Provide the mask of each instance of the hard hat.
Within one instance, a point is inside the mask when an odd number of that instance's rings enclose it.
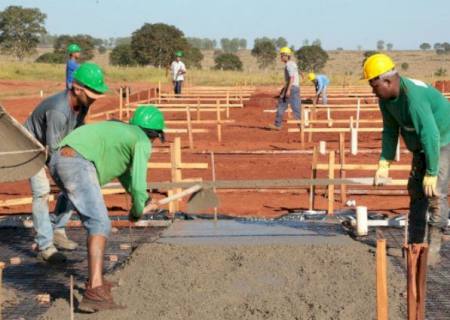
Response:
[[[280,47],[279,53],[281,54],[292,55],[292,50],[288,47],[282,47],[281,49]]]
[[[395,68],[395,65],[392,59],[388,56],[384,54],[379,53],[371,56],[367,58],[364,64],[363,71],[364,69],[364,77],[366,80],[370,80],[379,76]]]
[[[175,54],[176,57],[182,57],[183,55],[183,51],[176,51]]]
[[[73,75],[75,87],[78,84],[83,86],[87,95],[91,98],[96,99],[102,96],[108,90],[108,86],[104,82],[104,76],[103,72],[100,67],[96,64],[91,62],[87,62],[82,64],[75,70]]]
[[[144,105],[137,108],[129,122],[130,124],[142,127],[142,128],[154,130],[161,130],[161,131],[165,129],[165,123],[163,114],[156,106],[152,105]]]
[[[312,72],[311,71],[308,75],[308,79],[311,81],[314,81],[316,78],[316,74]]]
[[[67,47],[67,53],[70,54],[77,52],[80,52],[81,50],[81,48],[76,44],[73,43],[71,44]]]

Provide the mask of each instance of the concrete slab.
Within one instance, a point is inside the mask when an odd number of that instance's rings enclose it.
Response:
[[[163,243],[186,245],[251,245],[274,244],[336,244],[340,245],[352,242],[353,240],[345,234],[339,224],[320,222],[288,221],[281,222],[277,221],[264,222],[256,221],[222,220],[215,222],[211,220],[192,220],[190,221],[177,221],[163,232],[158,242]]]

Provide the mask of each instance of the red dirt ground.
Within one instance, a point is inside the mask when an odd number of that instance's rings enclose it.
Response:
[[[288,133],[286,124],[281,132],[269,131],[264,128],[274,120],[274,113],[263,113],[264,109],[274,108],[276,103],[275,96],[277,89],[260,87],[243,109],[232,109],[230,118],[235,120],[234,124],[224,125],[222,144],[217,142],[215,126],[210,126],[210,132],[206,134],[194,134],[195,148],[192,152],[188,148],[187,135],[182,135],[183,162],[210,162],[209,152],[272,150],[301,150],[299,134]],[[217,180],[240,179],[262,179],[311,178],[311,153],[307,154],[283,154],[263,155],[215,154]],[[293,210],[308,208],[308,195],[304,190],[292,190],[259,192],[251,191],[219,191],[220,202],[219,213],[237,216],[277,217]],[[356,196],[348,195],[348,199],[355,199],[358,205],[366,205],[371,210],[378,210],[390,213],[406,212],[408,205],[408,196]],[[19,122],[24,122],[26,118],[41,100],[38,96],[5,98],[0,102]],[[360,148],[371,149],[374,153],[355,156],[347,156],[347,163],[376,163],[380,146],[380,132],[360,135]],[[0,200],[31,196],[28,181],[0,184]],[[106,201],[112,215],[123,213],[129,205],[125,195],[106,196]],[[23,83],[0,81],[0,90],[10,92],[18,88],[37,89],[50,84],[45,82]],[[118,97],[115,93],[96,102],[91,109],[94,113],[118,106]],[[337,148],[339,137],[328,134],[314,134],[314,143],[306,143],[305,150],[310,150],[321,140],[327,141],[328,147]],[[170,170],[148,170],[148,181],[166,181],[170,179]],[[200,177],[206,180],[211,180],[211,169],[206,170],[183,170],[183,178]],[[8,207],[0,207],[0,215],[11,213],[31,213],[31,205]],[[316,209],[326,209],[327,201],[322,192],[316,197]],[[167,153],[154,153],[151,160],[156,161],[169,161]],[[346,176],[371,176],[374,172],[354,172]],[[401,163],[407,164],[410,160],[410,155],[402,152]],[[395,173],[395,178],[407,179],[407,172]],[[336,209],[344,208],[336,194]],[[62,90],[62,83],[52,91]],[[372,113],[372,117],[378,118],[380,114]],[[173,140],[174,135],[169,135],[169,142]],[[135,87],[144,88],[144,84],[139,84]],[[162,147],[158,141],[154,147]],[[325,177],[326,172],[321,172],[320,176]],[[320,162],[327,161],[325,155]]]

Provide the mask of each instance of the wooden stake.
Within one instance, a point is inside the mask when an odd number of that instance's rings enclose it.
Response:
[[[315,120],[317,118],[316,109],[316,105],[314,101],[312,108],[311,106],[311,120]],[[308,142],[312,142],[312,131],[309,131],[308,138]],[[312,121],[309,125],[310,128],[314,127],[313,126]]]
[[[229,92],[227,92],[226,97],[226,118],[229,119],[230,115],[230,99]]]
[[[334,185],[330,184],[329,186],[328,184],[328,214],[333,216],[334,212]],[[329,156],[329,164],[328,179],[334,179],[335,156],[335,151],[330,151]]]
[[[210,153],[211,157],[211,161],[212,175],[212,181],[215,182],[216,180],[215,162],[214,157],[214,152],[212,152]],[[217,207],[214,207],[214,221],[217,221],[217,217],[218,209]],[[214,185],[213,191],[216,192],[216,188]]]
[[[197,120],[199,121],[201,120],[200,109],[200,97],[198,97],[197,100]]]
[[[222,142],[222,131],[221,118],[220,101],[221,100],[217,100],[217,105],[216,109],[217,117],[217,132],[218,142]]]
[[[376,260],[376,275],[377,309],[377,320],[388,320],[388,299],[387,276],[387,272],[386,249],[386,239],[377,239]]]
[[[127,87],[125,88],[126,94],[126,103],[127,113],[127,117],[130,118],[130,92],[129,87]]]
[[[123,89],[124,88],[120,87],[120,91],[119,95],[120,93],[119,102],[119,110],[120,116],[119,114],[119,119],[122,120],[123,114]]]
[[[190,106],[187,106],[186,112],[187,120],[188,137],[189,141],[189,147],[192,151],[194,147],[193,139],[192,126],[191,118],[190,107]]]
[[[426,286],[427,261],[428,245],[423,243],[422,243],[409,244],[406,250],[407,254],[407,300],[408,320],[425,320],[425,308]]]
[[[316,167],[318,159],[318,151],[316,146],[313,147],[312,167],[311,175],[311,179],[315,179],[317,175],[317,171]],[[309,210],[314,210],[315,189],[315,186],[311,184],[309,187]]]
[[[179,137],[175,137],[174,142],[170,145],[171,157],[171,172],[172,182],[181,182],[182,180],[181,163],[181,141]],[[169,213],[174,213],[179,210],[179,204],[178,200],[175,201],[170,203],[173,203],[173,208],[171,208],[175,211]],[[177,189],[172,190],[172,194],[175,194],[181,192],[181,188],[177,188]]]
[[[346,175],[344,168],[345,162],[345,133],[340,133],[339,136],[339,147],[340,167],[340,178],[343,179],[347,176]],[[341,184],[343,185],[340,185],[340,193],[341,203],[346,203],[346,191],[347,189],[345,184]]]
[[[74,286],[73,277],[71,274],[70,279],[70,319],[73,320],[74,320],[74,303],[73,290]]]

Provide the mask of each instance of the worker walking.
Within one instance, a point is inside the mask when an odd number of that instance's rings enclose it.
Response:
[[[327,88],[330,82],[327,76],[322,74],[316,74],[312,72],[308,74],[308,79],[314,83],[315,87],[316,94],[315,99],[315,104],[318,104],[320,96],[321,98],[322,96],[322,104],[327,104]]]
[[[299,74],[297,65],[294,61],[290,60],[293,53],[289,47],[284,47],[280,49],[280,59],[285,65],[284,71],[285,83],[281,91],[279,96],[278,101],[275,120],[274,125],[270,124],[267,128],[274,130],[280,130],[282,126],[283,118],[284,113],[288,107],[289,103],[294,114],[294,118],[297,120],[301,120],[300,106],[301,102],[300,97]]]
[[[74,81],[72,87],[42,101],[28,118],[24,126],[47,150],[47,165],[58,148],[58,145],[65,136],[77,127],[83,124],[90,105],[106,91],[107,87],[104,83],[103,71],[94,63],[84,63],[74,72]],[[65,256],[57,250],[55,246],[67,250],[74,250],[78,244],[67,238],[64,228],[71,215],[72,208],[64,196],[58,197],[56,209],[57,213],[53,227],[50,219],[48,203],[50,191],[50,185],[44,167],[37,174],[30,179],[32,194],[32,212],[34,227],[36,232],[35,241],[39,250],[38,258],[50,262],[61,262],[66,260]]]
[[[183,52],[178,50],[175,54],[175,61],[172,62],[171,67],[171,72],[174,89],[174,93],[177,94],[181,94],[182,90],[182,85],[184,80],[184,76],[186,73],[186,69],[185,64],[180,60],[183,56]]]
[[[164,118],[162,112],[154,106],[142,106],[136,110],[129,124],[118,121],[107,121],[83,126],[75,130],[60,143],[61,148],[51,160],[50,167],[56,182],[73,204],[79,213],[83,225],[88,233],[87,247],[88,255],[88,269],[89,275],[86,289],[80,308],[92,311],[120,308],[114,303],[111,293],[111,283],[105,281],[102,277],[105,245],[111,229],[111,224],[100,187],[117,178],[125,189],[132,196],[132,204],[129,214],[129,221],[136,221],[142,216],[144,208],[150,198],[147,193],[147,164],[151,154],[152,143],[157,137],[164,141]]]
[[[391,58],[384,54],[374,54],[367,59],[364,64],[364,75],[378,98],[383,119],[382,150],[374,181],[375,185],[380,185],[382,179],[388,177],[390,163],[394,160],[399,134],[402,136],[408,150],[413,153],[412,166],[408,182],[408,190],[410,197],[410,207],[408,229],[409,243],[421,243],[428,240],[429,246],[428,263],[433,265],[439,262],[442,234],[447,225],[448,217],[448,189],[450,166],[450,102],[435,88],[421,81],[407,78],[399,75]],[[428,234],[426,233],[427,227],[427,211],[429,212],[428,227]]]
[[[81,52],[81,48],[76,44],[70,44],[67,48],[67,52],[69,56],[69,58],[66,64],[66,87],[67,89],[71,89],[73,80],[73,74],[78,67],[79,67],[78,60],[80,57]]]

